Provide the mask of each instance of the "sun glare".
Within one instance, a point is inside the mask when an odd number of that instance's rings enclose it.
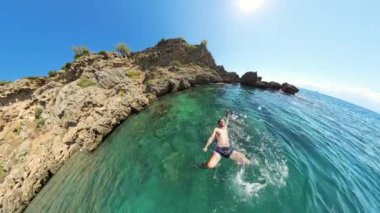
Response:
[[[263,0],[235,0],[237,1],[237,5],[241,12],[246,13],[251,13],[255,11],[261,4]]]

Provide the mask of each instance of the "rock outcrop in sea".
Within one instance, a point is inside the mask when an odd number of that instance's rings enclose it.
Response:
[[[266,81],[262,81],[262,77],[258,77],[257,72],[248,71],[250,72],[247,72],[241,77],[240,82],[243,85],[245,85],[253,87],[262,89],[275,90],[280,90],[288,94],[293,94],[298,93],[299,89],[293,85],[286,83],[281,84],[277,82],[272,81],[268,82]]]
[[[188,44],[184,39],[171,39],[160,41],[155,47],[129,54],[127,58],[111,52],[103,52],[80,57],[71,63],[67,63],[61,70],[47,77],[31,77],[0,85],[0,212],[22,212],[43,186],[58,170],[69,157],[80,150],[94,151],[110,132],[130,115],[144,109],[160,96],[189,88],[195,85],[214,83],[241,83],[260,88],[280,88],[285,92],[292,93],[296,91],[292,85],[280,85],[274,82],[264,83],[253,78],[244,77],[240,79],[236,73],[226,71],[223,66],[218,66],[204,44],[196,45]]]

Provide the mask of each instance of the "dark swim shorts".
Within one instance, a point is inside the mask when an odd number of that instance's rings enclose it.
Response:
[[[233,151],[233,148],[231,147],[220,147],[216,146],[214,150],[214,151],[218,153],[222,156],[226,158],[229,158]]]

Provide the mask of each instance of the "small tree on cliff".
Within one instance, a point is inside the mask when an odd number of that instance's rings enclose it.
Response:
[[[79,46],[77,47],[73,47],[74,54],[74,58],[77,59],[83,56],[87,56],[91,54],[90,50],[87,47],[83,46]]]
[[[117,43],[116,50],[120,55],[125,56],[125,57],[129,55],[131,51],[130,50],[127,45],[123,43],[119,43],[118,45]]]
[[[208,40],[202,40],[200,44],[202,46],[207,47],[208,42],[206,41]]]

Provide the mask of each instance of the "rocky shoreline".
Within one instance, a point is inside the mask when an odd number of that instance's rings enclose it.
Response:
[[[68,158],[81,149],[95,150],[108,134],[131,114],[139,112],[148,106],[159,97],[169,93],[187,89],[196,85],[215,83],[239,83],[261,89],[280,90],[289,94],[295,94],[299,90],[292,85],[286,83],[266,82],[254,72],[248,72],[240,78],[236,73],[226,71],[223,66],[218,66],[204,44],[196,45],[189,44],[183,39],[160,40],[156,46],[140,52],[131,53],[126,57],[110,52],[102,52],[77,58],[74,62],[66,64],[61,70],[48,77],[40,77],[26,78],[10,83],[0,84],[0,212],[22,212],[46,183],[58,170]]]

